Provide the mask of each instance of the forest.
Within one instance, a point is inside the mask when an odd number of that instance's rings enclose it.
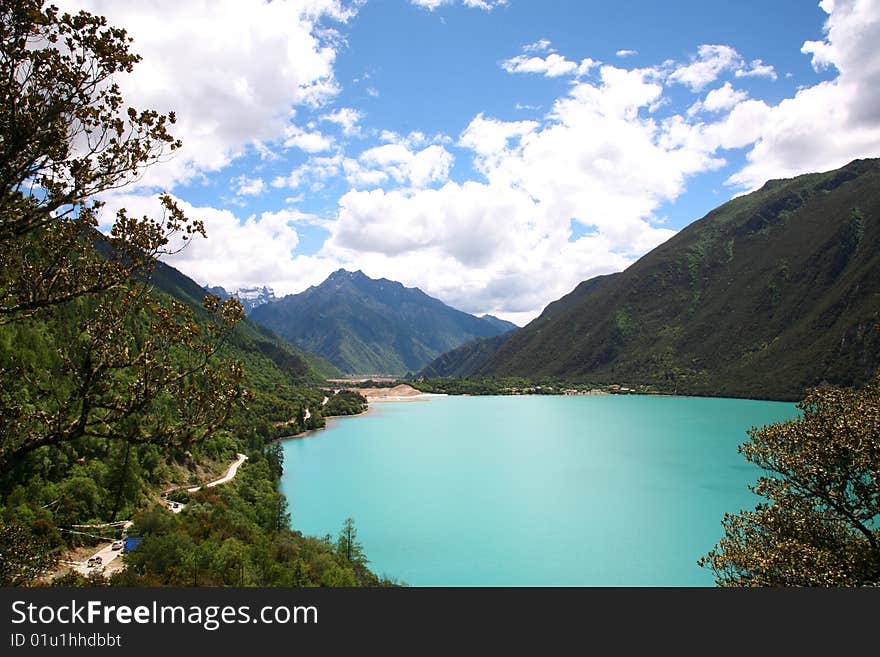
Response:
[[[182,145],[171,134],[176,116],[127,107],[114,79],[131,71],[139,60],[125,31],[90,13],[67,14],[34,0],[4,2],[0,32],[3,102],[0,111],[0,352],[0,585],[310,585],[347,586],[387,584],[369,571],[350,518],[337,537],[310,538],[290,529],[290,518],[277,484],[283,467],[277,438],[324,426],[322,378],[306,356],[267,331],[246,321],[239,301],[209,294],[158,259],[182,248],[196,235],[207,236],[200,220],[186,217],[170,196],[162,196],[163,215],[136,217],[121,211],[100,231],[101,195],[129,184]],[[107,576],[96,569],[88,578],[67,567],[75,555],[121,533],[109,523],[131,522],[124,531],[143,540],[123,557],[125,568]],[[215,479],[240,452],[249,458],[231,482],[189,494],[180,491]],[[331,394],[327,406],[335,415],[364,410],[359,399]],[[184,513],[170,511],[167,491],[185,503]]]

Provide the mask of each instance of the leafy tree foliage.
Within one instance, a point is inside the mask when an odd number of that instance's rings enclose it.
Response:
[[[364,396],[355,391],[349,390],[342,390],[330,396],[326,404],[321,408],[321,412],[325,417],[349,415],[355,415],[364,412],[367,408],[367,401]]]
[[[180,144],[167,132],[175,117],[127,107],[112,76],[129,72],[139,58],[128,50],[130,40],[123,29],[108,27],[104,18],[86,13],[63,14],[37,0],[5,1],[0,19],[0,210],[0,317],[0,344],[11,345],[12,337],[45,334],[44,351],[33,358],[13,344],[0,357],[0,473],[7,472],[31,451],[87,438],[183,446],[206,438],[225,423],[239,402],[246,399],[240,363],[214,358],[230,328],[244,316],[237,301],[205,297],[206,323],[196,321],[192,309],[180,302],[163,300],[153,294],[148,279],[156,257],[204,230],[200,222],[187,219],[169,196],[163,196],[164,216],[135,218],[120,210],[107,236],[96,231],[100,204],[93,196],[131,182]]]
[[[143,543],[126,558],[127,568],[111,580],[120,585],[340,585],[380,583],[372,573],[338,555],[331,541],[307,538],[290,530],[285,500],[278,490],[282,456],[279,445],[264,445],[272,437],[323,425],[322,391],[303,385],[317,382],[306,361],[271,335],[246,324],[239,302],[202,294],[200,287],[156,260],[205,230],[200,222],[185,217],[170,196],[162,196],[162,217],[131,217],[122,209],[106,232],[98,232],[99,195],[132,182],[181,145],[169,133],[175,117],[127,107],[113,78],[131,71],[138,59],[124,30],[107,26],[104,18],[86,13],[64,14],[38,0],[9,0],[0,6],[0,348],[0,585],[31,583],[54,568],[61,550],[99,540],[72,527],[134,517]],[[188,508],[178,516],[155,504],[159,489],[202,482],[242,450],[251,457],[233,482],[184,497]],[[72,572],[56,582],[70,586],[107,584],[99,573],[86,578]],[[244,385],[256,387],[256,397]]]
[[[347,521],[336,545],[328,538],[306,537],[288,528],[289,521],[283,496],[277,491],[278,449],[270,445],[250,453],[248,461],[234,481],[226,485],[200,491],[189,499],[186,511],[174,516],[158,506],[135,516],[136,527],[132,530],[145,538],[137,549],[125,555],[127,570],[113,577],[112,582],[117,585],[228,586],[373,586],[390,585],[391,581],[381,580],[369,571],[352,520]]]
[[[17,586],[26,584],[45,574],[57,564],[57,555],[53,553],[51,544],[47,539],[21,524],[15,523],[11,524],[0,521],[0,586]]]
[[[700,564],[713,570],[720,586],[849,586],[880,585],[880,371],[863,390],[830,387],[815,389],[798,405],[803,417],[750,431],[750,440],[739,449],[747,459],[770,473],[759,480],[754,492],[770,500],[757,506],[755,510],[726,515],[723,522],[725,536],[711,552],[700,560]]]

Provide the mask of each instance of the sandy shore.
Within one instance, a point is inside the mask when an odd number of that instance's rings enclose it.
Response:
[[[426,401],[432,397],[445,396],[436,394],[424,393],[406,384],[402,384],[389,388],[350,388],[350,390],[360,393],[367,399],[369,403],[380,402],[413,401]]]
[[[406,384],[403,384],[388,388],[342,388],[357,392],[365,397],[369,404],[384,402],[396,402],[427,401],[433,397],[446,397],[446,394],[424,393]],[[337,419],[351,418],[365,415],[371,413],[371,407],[363,412],[351,415],[331,416],[325,416],[328,426],[309,430],[293,435],[280,437],[276,440],[288,440],[305,438],[316,434],[329,427],[331,421]]]

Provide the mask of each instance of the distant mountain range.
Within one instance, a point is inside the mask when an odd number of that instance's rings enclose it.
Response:
[[[240,302],[246,314],[250,314],[253,309],[261,305],[275,301],[276,297],[272,288],[264,286],[241,288],[233,292],[229,292],[221,286],[206,286],[206,290],[224,300],[233,297],[237,298]]]
[[[493,336],[516,327],[511,323],[491,316],[477,317],[455,309],[415,288],[408,288],[399,283],[385,279],[371,279],[361,272],[351,272],[341,269],[329,276],[325,281],[302,292],[253,308],[250,318],[271,329],[299,348],[322,356],[342,371],[351,374],[380,374],[399,375],[420,370],[438,355],[474,338]]]
[[[226,355],[239,359],[244,363],[248,374],[261,377],[261,384],[267,387],[275,385],[300,385],[320,382],[326,377],[340,376],[340,372],[331,364],[319,356],[297,349],[267,328],[246,319],[234,327],[225,349]],[[206,289],[173,267],[156,260],[150,280],[155,287],[192,307],[200,315]]]
[[[880,364],[880,216],[880,160],[857,160],[838,170],[767,182],[761,189],[728,202],[692,224],[621,272],[589,279],[552,304],[528,326],[499,338],[474,341],[436,359],[422,373],[431,376],[503,375],[556,376],[599,383],[642,383],[681,393],[799,400],[807,387],[827,382],[845,385],[861,385]]]

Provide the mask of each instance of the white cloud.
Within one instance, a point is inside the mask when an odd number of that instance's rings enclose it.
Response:
[[[308,153],[314,153],[323,152],[329,150],[333,147],[334,142],[332,138],[325,135],[318,131],[307,131],[295,125],[289,125],[284,133],[285,138],[283,143],[285,147],[294,147],[302,150]]]
[[[357,161],[349,159],[344,163],[348,181],[355,187],[369,187],[393,181],[399,184],[408,184],[416,188],[423,188],[433,184],[446,182],[454,158],[444,147],[434,144],[419,150],[413,150],[404,142],[386,144],[368,149],[361,154]]]
[[[721,87],[712,90],[708,92],[703,100],[697,102],[688,109],[688,115],[692,116],[697,113],[702,111],[711,112],[721,112],[731,109],[748,98],[748,92],[744,90],[735,90],[729,82],[725,82]]]
[[[488,312],[523,321],[588,277],[620,269],[673,234],[655,215],[684,192],[688,177],[723,166],[727,149],[747,149],[747,164],[729,178],[729,184],[744,188],[757,187],[770,178],[833,168],[857,157],[880,156],[880,26],[880,0],[824,1],[829,17],[823,40],[803,44],[816,69],[837,70],[836,78],[813,85],[774,105],[748,96],[750,77],[775,77],[775,69],[758,58],[748,62],[728,45],[703,45],[689,62],[630,70],[585,59],[578,64],[553,51],[547,39],[525,46],[523,54],[506,62],[510,71],[573,76],[568,89],[539,121],[505,121],[479,112],[462,131],[455,146],[471,151],[478,179],[460,183],[449,180],[453,159],[447,136],[383,131],[373,146],[354,158],[311,124],[290,124],[295,104],[309,102],[309,94],[297,87],[276,104],[279,114],[233,102],[234,115],[275,119],[274,138],[255,137],[265,126],[228,124],[242,148],[258,139],[270,159],[283,143],[312,153],[305,163],[270,181],[273,187],[311,191],[342,174],[354,188],[339,198],[337,217],[327,220],[287,210],[239,219],[225,209],[187,208],[208,222],[209,241],[195,244],[171,262],[199,280],[231,286],[269,284],[281,293],[299,291],[341,266],[363,269],[370,276],[397,279],[471,312]],[[297,224],[321,223],[331,234],[322,251],[311,257],[297,255]],[[687,111],[673,109],[667,89],[677,83],[698,94]],[[361,119],[343,108],[319,116],[354,134]],[[326,54],[330,75],[314,78],[313,89],[328,99],[332,82],[332,51]],[[263,179],[244,176],[233,181],[240,193],[266,189]],[[215,124],[227,119],[207,114],[205,129],[210,137]],[[571,242],[573,224],[583,236]],[[323,0],[313,0],[316,7],[330,6]],[[249,86],[263,89],[261,78]],[[236,91],[246,98],[247,84]]]
[[[265,183],[262,178],[249,178],[243,174],[234,179],[233,181],[236,186],[236,195],[242,196],[247,195],[253,196],[258,195],[264,192],[266,188]]]
[[[198,207],[180,199],[175,200],[188,217],[203,220],[208,238],[195,237],[179,253],[162,258],[169,264],[181,270],[200,284],[218,284],[230,290],[256,285],[269,285],[282,294],[297,288],[306,280],[313,280],[321,271],[325,277],[333,270],[332,264],[294,254],[299,241],[296,224],[315,223],[316,217],[293,210],[283,210],[252,215],[242,220],[229,211],[208,207]],[[118,208],[124,207],[133,215],[160,216],[161,212],[158,196],[118,195],[109,198],[103,216],[113,216]],[[183,243],[171,243],[172,249]]]
[[[583,76],[588,75],[591,69],[601,66],[601,62],[590,58],[584,58],[578,66],[577,73],[578,76]]]
[[[741,90],[735,90],[728,81],[721,87],[710,91],[706,96],[703,102],[703,108],[707,111],[717,112],[733,108],[748,97],[748,92]]]
[[[177,112],[178,120],[173,133],[184,141],[184,148],[167,164],[149,169],[143,183],[167,187],[203,172],[220,170],[254,143],[272,142],[282,136],[289,122],[292,107],[303,104],[320,105],[338,92],[333,70],[337,44],[322,39],[322,20],[348,21],[357,5],[336,0],[157,0],[146,2],[121,2],[110,0],[58,0],[62,9],[72,11],[83,9],[107,16],[110,24],[125,27],[134,39],[133,50],[144,57],[131,74],[118,78],[127,103],[137,107]]]
[[[628,57],[637,55],[639,51],[632,49],[620,49],[615,53],[617,57]]]
[[[510,73],[533,73],[542,74],[548,77],[556,77],[575,74],[580,75],[586,75],[592,67],[599,63],[589,58],[584,59],[580,64],[568,60],[563,56],[558,54],[547,38],[522,46],[523,53],[503,61],[500,64],[503,69]],[[533,53],[548,53],[544,58]]]
[[[500,159],[507,156],[520,147],[521,138],[537,130],[540,124],[535,121],[521,121],[511,122],[488,119],[481,113],[473,119],[462,134],[459,142],[460,146],[471,149],[476,155],[476,162],[477,168],[485,173],[497,164]],[[515,140],[513,147],[511,147],[511,140]]]
[[[766,77],[775,80],[779,77],[778,76],[773,66],[765,64],[761,59],[755,59],[749,64],[748,68],[743,68],[736,70],[735,75],[737,78],[748,77]]]
[[[742,58],[733,47],[722,45],[712,45],[704,44],[699,47],[697,56],[688,64],[678,66],[669,76],[668,80],[688,86],[693,91],[699,91],[718,78],[721,73],[727,70],[734,70],[742,67]]]
[[[522,320],[532,318],[548,301],[569,291],[580,281],[597,274],[618,270],[674,233],[654,222],[654,213],[663,202],[675,199],[684,189],[686,176],[716,167],[720,162],[710,155],[723,137],[690,130],[676,140],[667,137],[675,128],[642,117],[640,111],[657,102],[664,90],[652,70],[631,71],[602,65],[597,83],[580,82],[555,103],[546,121],[503,121],[479,114],[462,133],[457,146],[471,149],[485,181],[447,182],[438,189],[350,191],[340,199],[338,219],[328,224],[331,235],[321,255],[414,285],[470,312],[495,312]],[[390,147],[373,156],[387,165],[401,159],[404,152]],[[572,220],[586,228],[588,234],[570,242]]]
[[[522,49],[524,53],[545,52],[555,52],[551,47],[551,42],[546,39],[541,39],[530,44],[525,45]]]
[[[550,77],[555,77],[572,74],[578,72],[578,64],[568,60],[556,53],[552,53],[543,58],[536,56],[519,55],[502,62],[500,66],[510,73],[538,73]]]
[[[481,9],[486,11],[490,11],[497,7],[506,5],[509,0],[462,0],[462,4],[467,7]],[[433,11],[440,6],[454,4],[456,0],[410,0],[411,4]]]
[[[379,186],[388,181],[390,177],[386,172],[379,169],[371,169],[360,164],[357,159],[351,158],[344,158],[343,166],[347,182],[355,188],[375,187]]]
[[[462,0],[463,4],[468,7],[482,9],[486,11],[490,11],[497,7],[508,5],[508,0]]]
[[[522,321],[530,320],[548,300],[569,291],[577,282],[592,275],[620,269],[629,261],[624,255],[613,253],[607,240],[599,236],[584,237],[576,242],[567,242],[568,230],[548,233],[533,200],[523,190],[473,182],[461,185],[451,182],[436,190],[423,190],[410,195],[380,190],[347,193],[340,201],[340,215],[322,255],[334,261],[346,262],[376,276],[381,275],[418,287],[456,307],[475,313],[491,312]]]
[[[320,118],[324,121],[335,123],[339,125],[346,136],[351,136],[359,134],[360,130],[358,123],[363,117],[363,112],[353,108],[343,107],[332,113],[324,115]]]
[[[288,188],[295,189],[301,186],[308,185],[312,191],[320,189],[327,180],[339,174],[342,170],[344,158],[340,152],[332,156],[312,157],[305,163],[295,168],[287,176],[278,176],[272,180],[271,185],[276,188]]]
[[[759,126],[753,147],[747,155],[748,164],[730,178],[730,183],[748,189],[760,186],[768,179],[790,176],[809,171],[829,170],[843,165],[855,158],[880,156],[880,52],[875,45],[880,42],[880,2],[876,0],[839,0],[820,4],[829,13],[823,41],[806,41],[801,51],[812,56],[814,69],[835,68],[840,73],[835,79],[800,89],[795,96],[784,100],[770,110]]]

